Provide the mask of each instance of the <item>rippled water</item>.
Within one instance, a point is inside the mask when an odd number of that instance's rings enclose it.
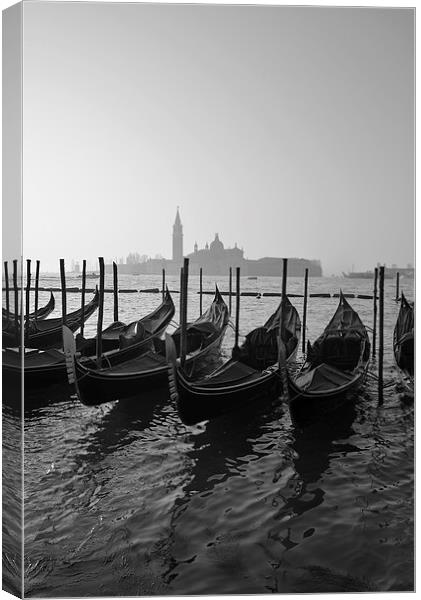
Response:
[[[240,412],[194,427],[184,427],[166,393],[93,408],[82,407],[65,386],[50,387],[29,396],[25,414],[25,589],[28,596],[138,595],[413,590],[413,513],[414,423],[413,404],[403,401],[395,384],[386,388],[383,405],[378,405],[375,379],[370,378],[358,397],[330,420],[300,430],[292,425],[288,410],[279,400],[256,402]],[[385,330],[385,381],[398,381],[392,355],[392,331],[398,312],[393,281],[386,281]],[[241,329],[243,333],[265,321],[280,299],[241,297]],[[337,298],[309,300],[308,337],[312,340],[319,335],[336,308]],[[310,292],[339,292],[371,293],[372,281],[310,278]],[[158,294],[120,295],[120,319],[132,320],[159,304]],[[280,289],[276,278],[243,279],[242,290],[271,291]],[[144,288],[159,285],[160,277],[121,277],[120,287]],[[367,326],[372,326],[372,300],[350,300]],[[16,426],[16,417],[8,407],[4,419],[4,437]],[[289,292],[302,292],[303,281],[291,277],[288,283]],[[198,313],[198,295],[191,293],[189,311],[193,319]],[[112,296],[107,294],[106,325],[112,321]],[[223,345],[227,356],[234,340],[231,329]],[[68,310],[76,308],[80,297],[69,293]],[[412,281],[402,280],[402,289],[412,298]],[[95,333],[95,318],[90,318],[88,332]],[[292,300],[302,314],[302,298]],[[170,288],[179,289],[176,277],[170,279]],[[213,278],[205,278],[205,288],[212,289]],[[191,277],[191,290],[197,289],[197,278]],[[227,279],[220,279],[221,289],[227,289]],[[211,296],[204,296],[204,308],[211,302]]]

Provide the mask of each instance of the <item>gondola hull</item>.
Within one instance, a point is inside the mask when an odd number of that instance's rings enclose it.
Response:
[[[355,376],[344,386],[318,393],[304,393],[290,378],[288,383],[289,391],[289,409],[292,421],[296,426],[305,425],[323,419],[323,417],[336,411],[352,400],[355,400],[358,389],[364,384],[368,368],[368,362],[363,370]]]
[[[71,349],[71,341],[67,344],[69,360],[68,369],[74,372],[73,378],[78,396],[83,404],[90,406],[98,405],[112,401],[132,398],[137,401],[152,391],[167,386],[167,363],[164,352],[159,351],[163,343],[157,338],[158,334],[146,340],[140,345],[126,348],[119,352],[111,353],[103,358],[99,367],[91,360],[79,360]],[[190,373],[199,375],[213,367],[219,358],[221,345],[228,323],[228,309],[217,290],[214,301],[208,311],[192,325],[192,329],[201,325],[211,324],[210,333],[205,334],[200,340],[200,347],[192,350],[186,361],[186,367]],[[208,313],[209,321],[205,320]]]
[[[357,314],[348,303],[341,292],[338,308],[324,332],[308,350],[307,361],[301,370],[294,373],[288,372],[289,408],[292,421],[297,425],[305,425],[321,419],[326,415],[337,410],[347,403],[349,399],[354,398],[357,390],[365,381],[369,365],[370,351],[370,344],[367,331]]]
[[[67,384],[66,373],[66,367],[64,355],[57,350],[42,352],[32,356],[28,353],[24,358],[24,382],[26,389],[32,389],[55,383]],[[2,370],[3,378],[7,384],[15,386],[21,385],[22,381],[22,364],[18,354],[15,350],[9,349],[3,350]]]
[[[395,360],[400,374],[400,387],[405,394],[413,397],[414,393],[414,311],[413,305],[408,302],[402,293],[400,309],[396,324],[394,329],[393,346]]]
[[[53,311],[55,307],[55,301],[54,296],[52,292],[50,292],[50,299],[46,305],[33,312],[29,314],[29,320],[42,320],[48,317]],[[4,308],[2,310],[2,317],[3,321],[8,321],[13,324],[15,320],[15,313],[9,312]],[[19,314],[18,316],[19,320],[20,318]]]
[[[259,400],[263,401],[278,394],[281,388],[278,368],[268,369],[267,373],[261,375],[255,380],[251,379],[244,383],[222,385],[214,388],[208,387],[192,386],[172,364],[168,366],[169,372],[170,392],[171,398],[176,401],[179,415],[185,425],[193,425],[199,422],[217,417],[223,414],[234,411],[252,402]]]
[[[92,369],[80,362],[75,363],[77,379],[77,391],[80,401],[87,406],[95,406],[117,400],[132,398],[134,402],[139,401],[153,390],[167,388],[167,363],[163,357],[160,365],[154,368],[143,368],[148,358],[147,353],[142,362],[142,356],[132,362],[134,372],[110,370],[101,371]],[[199,375],[216,364],[219,358],[222,339],[223,335],[199,354],[187,360],[186,365],[194,375]]]
[[[256,329],[249,333],[243,346],[233,351],[233,358],[203,380],[199,380],[186,374],[186,368],[182,369],[174,362],[174,351],[171,340],[167,338],[167,353],[169,365],[169,385],[171,398],[176,401],[179,415],[182,421],[188,425],[218,417],[224,414],[237,411],[247,404],[253,402],[263,402],[278,395],[282,388],[280,371],[278,361],[274,365],[273,349],[275,353],[275,358],[279,356],[278,338],[279,334],[279,322],[282,313],[279,306],[263,327]],[[282,326],[285,343],[289,338],[287,361],[291,362],[295,359],[301,326],[297,311],[286,298]],[[255,356],[253,353],[253,347],[256,342],[259,350]],[[262,359],[262,364],[257,366],[257,355]],[[264,358],[273,357],[266,362]],[[264,352],[270,348],[268,355]]]
[[[54,348],[43,350],[26,350],[24,360],[24,381],[28,389],[43,387],[55,383],[67,384],[67,375],[65,357],[62,351]],[[167,294],[164,301],[156,310],[139,320],[145,322],[159,316],[159,322],[153,321],[157,324],[153,331],[154,335],[161,336],[174,314],[174,306],[171,296]],[[12,349],[5,349],[3,353],[3,373],[9,382],[18,385],[21,380],[21,364],[18,353]],[[110,352],[106,360],[110,363],[114,360],[118,362],[121,353],[115,351],[115,343],[111,344],[110,340],[110,348],[106,347]],[[126,357],[128,353],[143,352],[144,344],[141,342],[131,345],[122,352]],[[114,323],[104,331],[107,332],[121,332],[126,326],[119,323]],[[92,357],[81,360],[92,365]],[[93,355],[96,347],[94,342],[91,348]]]
[[[62,347],[62,327],[63,323],[61,318],[56,318],[52,319],[47,319],[40,322],[30,322],[28,335],[25,334],[26,338],[25,343],[26,347],[42,349]],[[93,299],[84,307],[83,316],[82,320],[82,309],[79,309],[66,316],[66,326],[73,332],[80,328],[82,321],[85,323],[98,307],[99,297],[98,291],[96,292]],[[20,341],[20,331],[17,336],[14,329],[13,332],[3,332],[3,347],[15,347]]]

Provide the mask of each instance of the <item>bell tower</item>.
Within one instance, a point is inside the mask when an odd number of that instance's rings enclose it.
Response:
[[[179,212],[179,208],[177,205],[177,211],[175,221],[173,227],[173,242],[172,259],[180,263],[183,261],[183,228],[180,217]]]

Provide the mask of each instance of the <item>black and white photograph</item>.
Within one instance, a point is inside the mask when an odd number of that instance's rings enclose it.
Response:
[[[2,15],[3,155],[2,391],[3,395],[3,590],[17,597],[43,598],[415,592],[414,324],[415,320],[415,7],[383,6],[298,6],[25,0],[5,5]]]

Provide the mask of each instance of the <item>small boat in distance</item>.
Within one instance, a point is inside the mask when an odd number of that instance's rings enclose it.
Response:
[[[364,381],[367,373],[370,356],[370,343],[367,331],[358,314],[349,304],[341,291],[337,310],[321,336],[317,339],[313,345],[309,344],[305,363],[296,373],[288,371],[289,395],[289,405],[292,421],[298,424],[304,424],[321,419],[325,415],[339,408],[349,399],[350,393],[355,391]]]
[[[256,280],[259,278],[256,276],[248,276],[247,279],[250,280]]]
[[[374,277],[374,271],[367,271],[363,272],[354,272],[344,273],[343,271],[342,275],[346,278],[355,279],[373,279]],[[392,279],[395,275],[391,273],[389,273],[385,270],[384,278],[387,279]]]
[[[85,277],[87,278],[85,279],[98,279],[100,275],[94,272],[90,272],[92,273],[86,273]],[[80,274],[76,276],[79,278],[82,278],[82,274]]]

